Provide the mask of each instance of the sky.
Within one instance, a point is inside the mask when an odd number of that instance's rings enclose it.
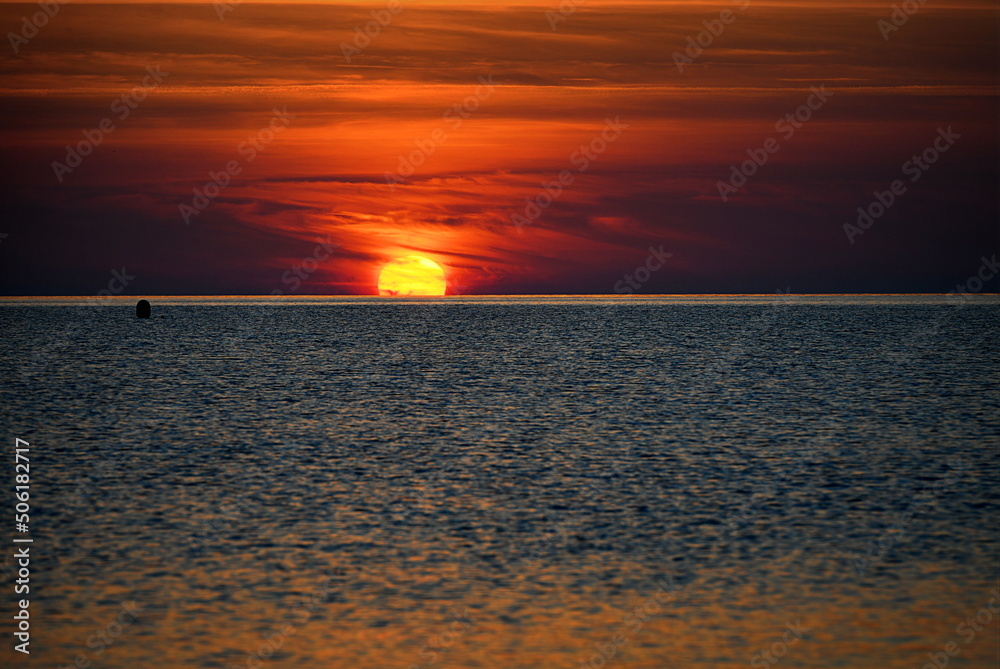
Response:
[[[444,267],[450,294],[565,294],[949,292],[972,277],[998,253],[998,10],[995,2],[928,0],[909,16],[887,2],[669,2],[622,4],[540,1],[522,4],[389,1],[346,4],[189,3],[89,4],[73,0],[41,18],[39,5],[0,4],[1,46],[3,213],[0,223],[0,295],[188,294],[376,294],[379,269],[396,258],[418,254]],[[996,277],[981,289],[996,292]]]

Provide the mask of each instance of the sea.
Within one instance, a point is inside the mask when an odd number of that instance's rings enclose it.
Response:
[[[152,318],[135,318],[135,298],[0,298],[0,415],[6,500],[0,580],[4,667],[394,669],[628,669],[764,667],[926,668],[999,666],[1000,650],[1000,300],[997,295],[775,295],[748,296],[336,297],[150,297]],[[28,486],[27,523],[16,525],[15,483]],[[21,610],[28,610],[29,655],[15,650]],[[31,471],[15,470],[19,445]]]

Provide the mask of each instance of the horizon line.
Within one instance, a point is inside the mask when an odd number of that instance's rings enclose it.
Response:
[[[21,299],[78,299],[121,300],[188,298],[246,298],[279,300],[283,299],[350,298],[376,298],[390,300],[403,299],[479,298],[486,297],[509,298],[519,297],[526,298],[551,297],[593,297],[631,299],[655,297],[785,297],[789,296],[810,297],[867,296],[941,296],[946,297],[953,294],[991,296],[1000,295],[1000,291],[980,291],[976,293],[958,293],[952,292],[851,292],[783,293],[779,292],[761,293],[652,293],[644,294],[586,293],[529,293],[507,294],[471,294],[390,296],[371,294],[306,294],[288,295],[227,293],[223,294],[147,294],[125,295],[0,295],[0,300]]]

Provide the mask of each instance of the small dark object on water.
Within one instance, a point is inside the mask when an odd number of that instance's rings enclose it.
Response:
[[[151,308],[150,304],[147,300],[143,299],[144,300],[139,300],[136,306],[136,318],[150,318],[151,312]]]

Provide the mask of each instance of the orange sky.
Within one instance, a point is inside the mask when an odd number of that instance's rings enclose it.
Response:
[[[614,285],[661,245],[674,255],[641,292],[715,292],[948,290],[996,249],[997,116],[996,7],[991,3],[928,3],[885,41],[875,22],[892,14],[883,3],[732,3],[584,4],[553,29],[545,15],[560,4],[402,6],[358,54],[342,48],[386,1],[349,6],[240,4],[220,18],[212,4],[94,5],[68,3],[14,55],[9,44],[2,68],[5,201],[9,203],[0,276],[4,294],[89,294],[102,288],[111,269],[125,266],[137,276],[133,289],[149,293],[291,293],[284,274],[310,256],[321,239],[334,240],[338,249],[295,288],[298,293],[374,293],[378,268],[393,257],[419,252],[446,267],[452,293],[615,292]],[[953,125],[963,138],[864,236],[849,244],[842,225],[900,174],[901,163],[933,141],[938,128]],[[717,183],[775,132],[775,121],[803,104],[820,83],[834,95],[731,199],[720,199]],[[737,18],[681,73],[671,56],[728,8]],[[77,168],[57,179],[52,165],[107,116],[116,126]],[[232,160],[241,171],[188,225],[179,208]],[[520,228],[511,221],[564,169],[575,178],[531,224]],[[122,120],[115,116],[113,101],[141,82],[150,65],[170,74]],[[240,144],[267,126],[276,107],[294,116],[250,162]],[[573,154],[617,118],[624,128],[582,172]],[[434,149],[402,184],[386,180],[418,146]],[[37,5],[2,5],[0,17],[8,33]]]

